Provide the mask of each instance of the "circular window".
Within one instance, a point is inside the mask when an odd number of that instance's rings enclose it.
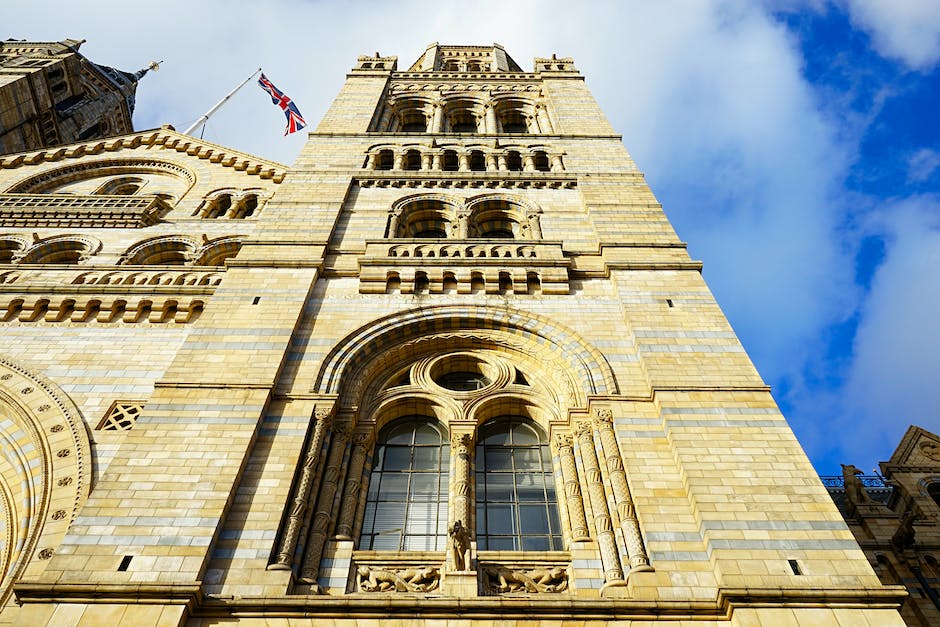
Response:
[[[456,353],[440,357],[432,361],[426,371],[425,377],[441,388],[458,393],[471,393],[508,383],[511,376],[509,367],[465,353]]]
[[[483,374],[478,372],[464,371],[456,371],[443,374],[436,378],[435,382],[442,387],[454,391],[473,391],[478,390],[490,385],[491,380]]]

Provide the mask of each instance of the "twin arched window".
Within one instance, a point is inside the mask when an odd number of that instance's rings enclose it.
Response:
[[[448,493],[450,449],[445,434],[434,419],[422,416],[411,416],[392,423],[380,433],[370,481],[359,548],[367,550],[443,550],[446,544],[449,497]],[[538,427],[522,417],[502,416],[487,423],[480,429],[475,458],[476,536],[480,550],[546,551],[563,549],[550,454],[544,435]]]

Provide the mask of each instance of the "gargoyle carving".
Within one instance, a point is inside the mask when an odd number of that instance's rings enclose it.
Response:
[[[500,593],[524,592],[529,593],[554,593],[561,592],[567,589],[568,582],[566,570],[560,567],[552,567],[521,569],[513,569],[498,565],[491,565],[484,568],[485,585],[491,592]]]
[[[393,570],[361,565],[357,570],[358,582],[360,591],[367,592],[427,592],[435,590],[440,582],[440,574],[437,568],[423,566],[403,568]]]

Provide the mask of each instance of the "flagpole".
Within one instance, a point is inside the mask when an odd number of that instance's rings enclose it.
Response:
[[[192,125],[184,131],[184,134],[191,135],[200,125],[204,125],[212,115],[224,105],[232,96],[249,82],[263,70],[259,67],[256,71],[223,98],[201,117]]]

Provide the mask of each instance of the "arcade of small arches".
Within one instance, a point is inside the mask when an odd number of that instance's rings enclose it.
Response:
[[[202,241],[190,236],[180,235],[171,235],[152,238],[136,244],[124,252],[118,262],[119,265],[167,265],[222,266],[225,260],[235,256],[241,247],[241,236],[226,236],[210,240],[204,236]],[[0,239],[0,264],[80,264],[86,262],[99,253],[102,248],[101,242],[95,238],[83,235],[60,235],[42,239],[36,238],[32,240],[20,235],[2,235]]]
[[[433,148],[422,146],[407,145],[390,147],[384,146],[372,148],[367,155],[363,167],[368,170],[383,171],[399,170],[404,171],[479,172],[565,172],[562,155],[558,153],[550,153],[540,147],[524,148],[505,148],[497,149],[468,146],[455,146],[451,148]]]
[[[443,239],[448,238],[465,239],[472,238],[540,240],[542,236],[539,208],[515,197],[500,194],[479,196],[466,199],[440,194],[420,194],[401,199],[390,208],[387,236],[391,238]]]
[[[341,394],[330,411],[318,411],[308,455],[300,472],[304,474],[321,450],[327,456],[319,492],[300,479],[297,489],[305,485],[309,493],[295,492],[271,567],[275,569],[299,568],[299,582],[316,586],[328,537],[348,540],[380,564],[383,551],[391,558],[400,551],[413,551],[430,566],[448,572],[472,569],[442,554],[455,521],[460,521],[474,539],[471,562],[494,563],[510,551],[537,560],[559,561],[572,542],[597,538],[607,581],[623,581],[628,571],[651,570],[636,519],[609,410],[599,410],[586,420],[571,422],[569,411],[577,401],[568,364],[559,363],[547,348],[495,329],[431,334],[373,354],[366,363],[343,375],[354,387]],[[599,463],[605,463],[615,476],[608,487],[600,483]],[[547,588],[531,588],[527,592],[557,592],[567,588],[558,582]],[[582,488],[586,489],[595,524],[589,526]],[[299,564],[293,563],[297,542],[305,548]],[[301,528],[308,507],[313,509],[310,528]],[[345,588],[345,578],[336,584],[321,580],[329,588]],[[623,547],[610,523],[621,526]],[[617,511],[608,511],[608,491]]]
[[[212,219],[222,218],[227,219],[242,219],[256,216],[263,201],[260,191],[256,189],[238,190],[229,188],[227,189],[217,190],[207,195],[199,205],[193,214],[199,218]]]
[[[403,96],[390,98],[373,130],[380,132],[411,133],[540,134],[553,134],[553,127],[544,104],[514,95],[486,99],[462,94],[435,99],[425,96]]]

